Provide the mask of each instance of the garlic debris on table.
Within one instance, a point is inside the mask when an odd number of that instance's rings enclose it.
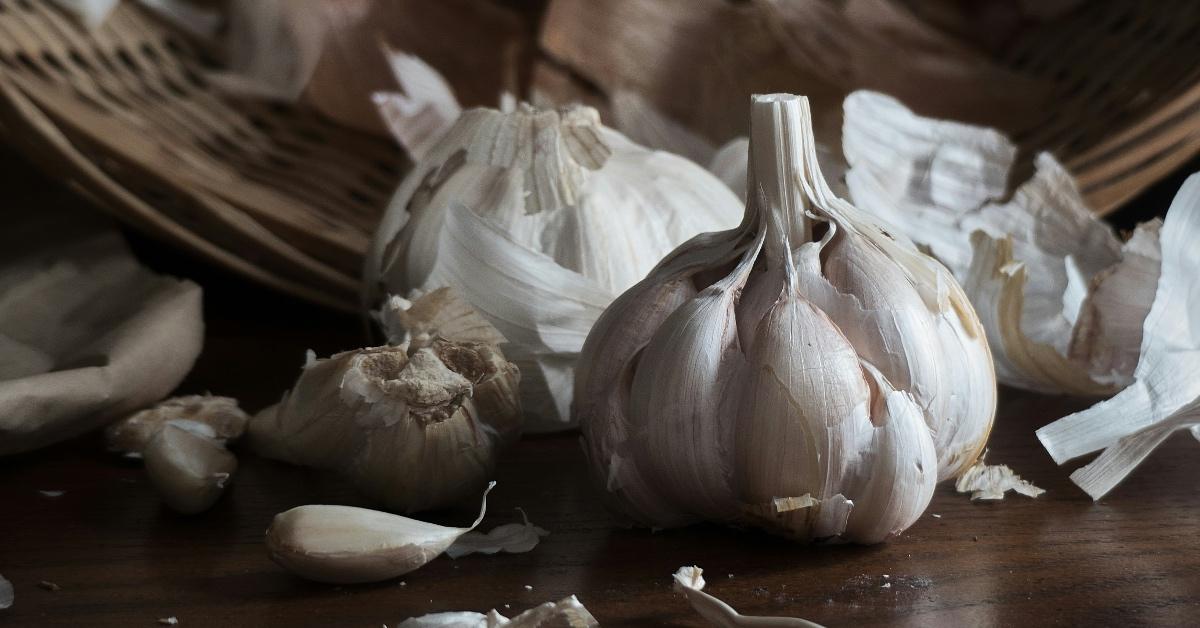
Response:
[[[846,177],[852,200],[912,238],[948,267],[964,287],[986,328],[1001,382],[1030,390],[1105,395],[1129,383],[1137,360],[1142,324],[1148,311],[1159,265],[1158,220],[1140,225],[1128,242],[1122,243],[1112,230],[1089,211],[1069,174],[1049,153],[1036,156],[1036,173],[1008,196],[1009,179],[1018,148],[997,130],[917,116],[892,97],[860,90],[845,98],[843,148],[850,167]]]
[[[385,580],[408,573],[424,565],[442,553],[460,537],[478,526],[486,512],[486,497],[496,482],[490,482],[485,488],[478,518],[468,527],[462,528],[442,526],[388,513],[362,508],[333,505],[305,505],[277,514],[266,533],[266,544],[272,560],[295,574],[315,581],[333,583],[358,583]]]
[[[1095,460],[1071,474],[1071,479],[1094,499],[1100,499],[1136,468],[1158,446],[1177,431],[1191,428],[1193,436],[1200,438],[1200,271],[1200,174],[1193,174],[1185,181],[1171,205],[1161,229],[1161,270],[1153,300],[1140,337],[1140,357],[1133,374],[1133,382],[1112,398],[1061,419],[1036,431],[1039,439],[1057,463],[1061,463],[1103,449]]]
[[[573,594],[557,602],[547,602],[523,612],[511,619],[505,617],[494,609],[485,614],[467,611],[435,613],[407,619],[399,624],[396,628],[437,628],[441,627],[468,628],[494,628],[502,626],[509,628],[589,628],[599,626],[598,622]]]
[[[237,458],[225,448],[226,443],[243,435],[249,418],[238,406],[235,399],[205,395],[195,395],[168,399],[151,408],[141,411],[111,425],[105,431],[108,448],[131,457],[143,457],[148,478],[169,507],[183,514],[195,514],[207,510],[220,498],[237,469]]]
[[[766,627],[791,628],[824,628],[819,624],[799,618],[744,616],[724,602],[704,591],[706,583],[702,575],[703,569],[697,566],[685,566],[678,569],[673,576],[673,589],[683,594],[689,603],[697,613],[712,625],[721,628],[743,628]]]
[[[375,235],[367,263],[365,283],[369,305],[375,306],[385,293],[405,295],[444,286],[454,287],[510,341],[504,350],[522,370],[521,393],[531,432],[568,429],[573,372],[582,344],[595,319],[618,294],[641,279],[666,252],[697,233],[734,226],[741,205],[727,187],[701,167],[678,156],[644,149],[600,124],[596,111],[586,106],[544,111],[520,104],[512,113],[480,108],[466,111],[404,180]]]
[[[407,512],[450,506],[477,493],[491,477],[499,449],[518,438],[522,420],[517,391],[519,373],[495,345],[503,337],[451,291],[441,289],[410,302],[400,299],[388,300],[388,308],[405,311],[384,311],[384,320],[407,324],[412,333],[396,330],[389,334],[403,344],[348,351],[306,364],[295,386],[280,402],[255,416],[248,427],[248,443],[259,454],[286,462],[341,472],[365,493],[390,509]]]
[[[970,467],[983,450],[995,413],[996,385],[984,332],[959,286],[942,266],[829,191],[817,163],[807,98],[785,95],[756,96],[751,104],[750,201],[739,228],[695,238],[670,254],[646,278],[615,301],[596,324],[582,352],[573,409],[581,425],[592,471],[615,508],[641,525],[666,528],[703,520],[754,525],[803,540],[835,537],[864,544],[882,541],[910,526],[927,506],[937,480],[953,477]]]

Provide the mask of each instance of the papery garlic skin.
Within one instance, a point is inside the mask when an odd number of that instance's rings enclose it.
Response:
[[[829,191],[818,166],[807,100],[800,96],[755,96],[751,106],[750,189],[755,190],[739,229],[697,237],[674,251],[643,280],[617,299],[597,322],[582,352],[573,409],[582,427],[591,470],[613,508],[644,526],[671,527],[702,520],[754,525],[801,540],[837,538],[862,543],[877,543],[908,528],[927,506],[937,481],[967,469],[981,454],[996,410],[995,378],[983,330],[961,290],[944,268]]]
[[[451,506],[478,493],[491,478],[499,449],[517,439],[523,422],[518,396],[519,371],[494,344],[446,339],[435,332],[399,346],[374,347],[345,352],[306,364],[297,382],[281,402],[260,412],[250,423],[248,437],[251,447],[261,455],[297,464],[340,471],[368,495],[392,510],[408,512]],[[421,313],[427,301],[420,300],[411,307]],[[426,297],[439,301],[446,293],[436,293]],[[455,312],[460,301],[451,299]]]
[[[596,318],[616,296],[641,279],[668,251],[697,233],[731,227],[737,222],[741,203],[718,179],[687,159],[642,148],[600,124],[595,110],[584,107],[540,111],[524,105],[509,113],[482,109],[467,110],[405,179],[377,231],[368,258],[365,281],[369,305],[376,306],[383,292],[402,295],[451,285],[486,316],[509,341],[505,351],[522,370],[522,399],[532,432],[568,429],[573,373],[581,346]]]
[[[1006,384],[1037,391],[1095,395],[1109,393],[1129,383],[1137,358],[1142,326],[1151,299],[1145,286],[1156,284],[1158,269],[1157,224],[1140,225],[1134,238],[1123,244],[1109,226],[1092,214],[1067,170],[1048,153],[1036,155],[1034,176],[1023,182],[1008,180],[1016,166],[1017,146],[1000,132],[957,122],[920,117],[890,96],[862,90],[847,96],[844,106],[843,148],[848,162],[847,187],[856,205],[896,227],[945,264],[962,284],[983,321],[994,354],[998,378]]]

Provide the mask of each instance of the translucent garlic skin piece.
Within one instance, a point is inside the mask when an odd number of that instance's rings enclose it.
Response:
[[[280,403],[261,412],[250,423],[247,439],[258,454],[296,464],[343,472],[362,491],[393,511],[411,512],[450,506],[476,495],[491,478],[499,450],[519,436],[522,418],[517,392],[519,373],[495,346],[481,343],[455,342],[438,337],[425,346],[382,346],[346,352],[307,365],[293,388]]]
[[[522,369],[522,403],[529,417],[526,430],[540,432],[571,428],[569,409],[578,355],[591,327],[613,299],[645,276],[665,254],[695,234],[736,226],[742,203],[721,181],[700,166],[677,155],[645,149],[601,124],[596,110],[585,107],[543,111],[524,105],[511,112],[482,109],[467,110],[418,163],[398,189],[375,235],[365,271],[366,306],[375,308],[384,293],[406,295],[451,285],[507,338],[506,354]]]
[[[705,520],[758,527],[799,540],[835,539],[863,543],[879,543],[909,527],[927,507],[937,482],[969,468],[982,452],[995,414],[996,383],[986,339],[974,311],[946,269],[832,193],[820,173],[806,98],[786,95],[756,96],[752,103],[749,189],[755,191],[738,229],[699,236],[678,248],[643,280],[615,301],[599,319],[582,351],[573,410],[581,426],[592,474],[615,510],[643,526],[672,527]]]

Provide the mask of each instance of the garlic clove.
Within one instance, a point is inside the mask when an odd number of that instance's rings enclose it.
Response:
[[[147,444],[143,453],[147,477],[168,506],[182,514],[195,514],[207,510],[218,500],[237,469],[237,458],[216,440],[194,432],[169,420]]]
[[[894,388],[875,367],[864,361],[863,368],[873,388],[871,440],[859,469],[870,470],[860,473],[852,490],[856,506],[850,513],[844,537],[849,540],[863,544],[879,543],[900,533],[915,523],[931,501],[939,477],[937,451],[924,412],[912,395]]]
[[[639,457],[645,464],[643,471],[665,479],[673,488],[668,497],[678,506],[709,520],[731,520],[737,516],[731,481],[732,470],[719,451],[730,441],[733,425],[719,419],[736,412],[739,385],[745,369],[734,316],[735,305],[762,241],[749,251],[734,272],[682,305],[661,324],[654,338],[640,352],[644,367],[638,370],[632,383],[629,416]]]
[[[309,505],[297,507],[276,515],[266,534],[266,543],[272,560],[286,569],[307,579],[330,583],[355,583],[385,580],[408,573],[424,565],[450,547],[459,537],[478,526],[486,511],[486,495],[496,483],[491,482],[485,491],[479,515],[471,526],[464,528],[441,526],[383,512],[347,506],[325,505]]]

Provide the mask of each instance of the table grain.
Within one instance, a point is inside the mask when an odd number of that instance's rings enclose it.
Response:
[[[975,503],[942,484],[926,514],[900,538],[880,546],[801,546],[760,533],[705,525],[659,532],[621,527],[606,513],[587,478],[577,433],[527,438],[502,456],[483,529],[519,520],[518,506],[551,534],[527,554],[441,558],[400,579],[360,587],[308,583],[285,572],[267,558],[262,535],[275,513],[305,503],[370,505],[337,478],[239,453],[241,466],[229,492],[211,511],[189,518],[162,507],[139,465],[106,453],[96,434],[36,452],[0,459],[0,572],[16,587],[14,607],[0,611],[0,626],[156,626],[158,618],[177,617],[180,626],[379,627],[432,611],[497,609],[508,614],[575,593],[605,626],[703,626],[681,596],[672,592],[670,575],[681,565],[703,566],[710,591],[746,614],[799,616],[831,626],[1200,626],[1200,443],[1183,434],[1173,437],[1123,485],[1096,504],[1067,480],[1072,466],[1057,468],[1037,442],[1033,430],[1057,417],[1089,405],[1087,400],[1042,396],[1005,389],[987,459],[1007,465],[1048,492],[1036,500],[1016,496],[997,503]],[[295,378],[308,348],[322,355],[364,344],[364,322],[284,298],[131,233],[137,255],[160,271],[193,278],[206,287],[206,350],[179,392],[237,396],[250,411],[272,403]],[[1,151],[2,178],[17,202],[84,202]],[[462,526],[473,518],[471,508],[430,514],[430,520]]]

